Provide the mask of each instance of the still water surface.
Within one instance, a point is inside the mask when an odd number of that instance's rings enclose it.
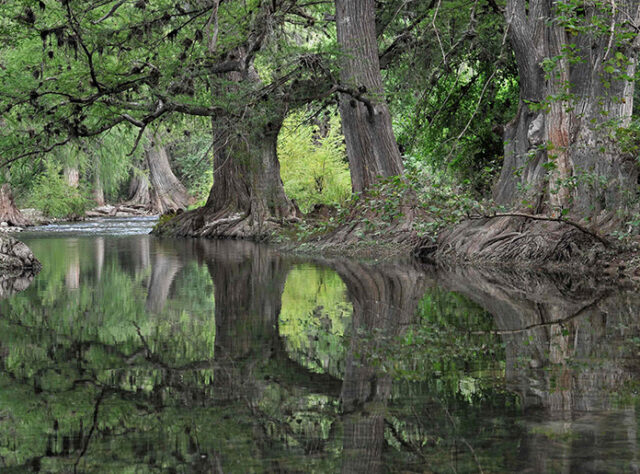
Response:
[[[341,259],[300,259],[252,243],[157,239],[147,235],[152,220],[107,219],[78,224],[58,225],[21,236],[45,266],[27,289],[0,301],[0,466],[4,472],[333,472],[638,472],[640,295],[555,276],[484,273],[467,269],[438,270],[409,262],[368,264]]]

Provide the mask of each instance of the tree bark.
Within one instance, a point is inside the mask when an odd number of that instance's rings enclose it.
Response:
[[[10,185],[7,182],[0,187],[0,222],[6,222],[8,225],[20,227],[33,225],[28,219],[23,216],[19,209],[15,205]]]
[[[172,171],[169,158],[169,153],[166,146],[160,145],[154,137],[150,137],[150,144],[145,151],[145,157],[142,170],[134,171],[129,186],[129,198],[124,205],[143,208],[154,214],[163,214],[167,212],[175,212],[186,209],[193,200],[184,186],[178,179]],[[149,177],[145,174],[146,170]]]
[[[614,36],[630,32],[629,21],[640,22],[640,6],[636,0],[617,1],[612,12],[604,12],[591,5],[585,5],[583,17],[575,17],[581,26],[599,21],[611,26],[606,34],[594,26],[581,29],[575,35],[561,23],[555,7],[546,0],[508,0],[505,14],[520,76],[520,104],[517,116],[505,129],[504,163],[500,178],[494,190],[494,197],[498,204],[515,207],[523,205],[535,211],[548,213],[566,209],[576,216],[591,217],[625,208],[637,194],[638,169],[634,157],[624,151],[612,136],[612,130],[629,125],[633,106],[634,83],[624,76],[633,77],[636,71],[638,39],[622,42]],[[567,49],[572,43],[579,61],[574,61],[567,55]],[[629,60],[618,60],[620,53]]]
[[[231,238],[258,240],[265,239],[284,222],[297,218],[298,211],[284,191],[277,151],[277,139],[288,108],[282,98],[269,96],[246,110],[242,120],[235,118],[212,118],[214,165],[214,181],[208,200],[203,208],[180,215],[155,230],[156,233],[190,237]],[[260,85],[260,80],[252,65],[246,71],[225,74],[224,93],[237,92],[242,83]],[[241,46],[233,51],[234,58],[244,61],[248,54]]]
[[[172,211],[185,210],[193,200],[186,189],[175,175],[171,169],[167,147],[158,143],[156,137],[152,137],[150,145],[146,152],[146,160],[149,171],[149,175],[152,188],[151,192],[152,196],[151,200],[153,209],[161,214]]]
[[[129,186],[129,199],[125,204],[129,206],[140,207],[151,209],[151,193],[149,180],[142,170],[134,170]]]
[[[587,2],[581,10],[574,12],[557,12],[561,3],[544,0],[508,0],[505,12],[520,79],[520,102],[517,116],[505,128],[504,164],[493,195],[498,205],[522,209],[522,213],[567,218],[576,222],[586,219],[600,233],[609,232],[620,227],[637,204],[638,184],[638,166],[635,157],[616,135],[630,125],[633,107],[634,83],[630,79],[635,75],[640,37],[631,25],[640,23],[640,4],[635,0],[621,0],[610,5]],[[602,253],[601,239],[590,239],[569,225],[524,219],[519,216],[465,222],[439,236],[436,260],[449,261],[453,259],[478,263],[511,262],[546,264],[555,262],[592,264]],[[592,26],[595,24],[609,25],[607,29]],[[621,34],[634,39],[620,40]]]
[[[340,75],[342,86],[353,93],[340,93],[340,110],[350,167],[353,192],[365,192],[379,177],[389,177],[403,174],[402,161],[393,132],[390,113],[385,100],[380,69],[375,20],[375,0],[352,1],[348,0],[336,0],[336,17],[338,41],[342,49],[341,70]]]

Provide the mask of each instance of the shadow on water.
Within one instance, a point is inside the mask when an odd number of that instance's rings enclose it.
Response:
[[[532,472],[612,472],[636,469],[638,452],[636,403],[640,325],[637,318],[640,296],[592,284],[551,277],[487,274],[469,269],[437,270],[406,263],[372,265],[345,260],[303,260],[254,243],[156,239],[145,235],[112,236],[98,235],[28,236],[28,243],[44,264],[39,276],[1,282],[0,323],[0,461],[3,469],[57,471],[278,472],[495,472],[528,470]]]

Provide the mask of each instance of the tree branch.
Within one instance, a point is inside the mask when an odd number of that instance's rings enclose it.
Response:
[[[563,218],[556,218],[552,217],[531,215],[523,213],[512,212],[510,213],[503,213],[488,215],[470,217],[470,219],[479,219],[488,218],[490,219],[504,217],[516,217],[527,218],[532,220],[558,222],[569,225],[594,238],[608,248],[612,247],[612,243],[598,234],[573,221]]]

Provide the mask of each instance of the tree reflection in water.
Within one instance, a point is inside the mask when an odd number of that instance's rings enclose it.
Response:
[[[142,237],[36,238],[28,243],[45,264],[41,275],[2,276],[0,311],[0,456],[3,467],[55,471],[124,470],[190,472],[280,471],[284,472],[491,471],[518,470],[553,471],[630,469],[638,453],[633,393],[640,328],[636,320],[637,296],[593,285],[582,287],[569,280],[422,268],[407,264],[366,264],[344,260],[307,260],[281,254],[271,248],[247,242],[175,241]]]

